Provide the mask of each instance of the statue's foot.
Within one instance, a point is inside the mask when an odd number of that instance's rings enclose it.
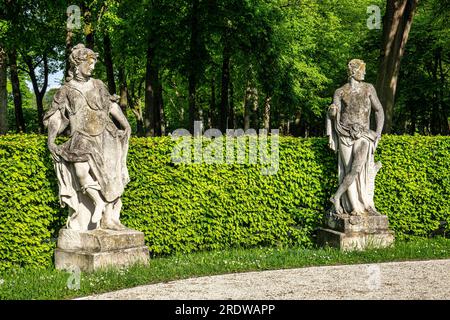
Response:
[[[127,227],[122,224],[118,221],[113,221],[114,225],[119,229],[116,230],[124,230],[128,229]]]
[[[381,212],[380,214],[376,209],[369,207],[367,210],[369,215],[374,216],[381,216]]]
[[[335,211],[336,214],[341,215],[344,213],[342,206],[340,205],[340,201],[334,197],[330,198],[330,200],[333,204]]]
[[[95,224],[99,222],[100,222],[101,219],[106,205],[103,203],[104,204],[96,205],[94,213],[91,218],[91,222]]]
[[[111,220],[102,221],[101,226],[104,229],[114,230],[117,231],[126,230],[127,228],[119,222]]]

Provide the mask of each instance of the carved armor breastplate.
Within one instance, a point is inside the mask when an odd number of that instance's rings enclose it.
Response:
[[[109,119],[108,115],[106,111],[102,109],[98,110],[94,110],[84,103],[83,105],[78,107],[77,112],[70,117],[70,121],[72,132],[79,131],[88,135],[92,136],[96,136],[100,134],[104,131]]]
[[[96,99],[96,88],[90,91],[84,92],[77,88],[71,86],[69,97],[70,103],[70,122],[72,134],[77,131],[92,136],[96,136],[102,133],[111,121],[109,118],[108,109],[104,107],[100,99]]]

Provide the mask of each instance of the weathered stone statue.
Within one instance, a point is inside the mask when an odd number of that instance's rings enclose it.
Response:
[[[383,109],[373,85],[363,82],[365,75],[365,63],[358,59],[354,59],[349,62],[348,67],[349,82],[337,90],[334,95],[333,102],[328,111],[326,127],[330,148],[338,154],[338,170],[339,186],[336,192],[330,199],[333,205],[332,211],[326,215],[326,228],[319,229],[319,242],[345,249],[363,249],[369,246],[380,247],[390,245],[394,239],[393,234],[388,228],[388,219],[377,211],[374,204],[375,177],[381,166],[380,162],[374,163],[374,154],[381,136],[384,123],[384,116]],[[373,108],[375,115],[376,127],[375,131],[370,129],[370,116]]]
[[[80,44],[74,47],[70,56],[70,71],[65,83],[56,93],[51,107],[44,117],[44,122],[48,127],[48,146],[54,160],[59,186],[59,193],[61,204],[69,207],[70,214],[67,224],[67,228],[75,230],[86,230],[98,228],[100,220],[102,228],[116,230],[121,230],[125,227],[118,221],[122,204],[120,198],[129,179],[126,163],[129,139],[131,130],[127,120],[117,103],[118,97],[114,95],[110,95],[106,86],[102,81],[90,78],[97,60],[97,54]],[[54,143],[57,134],[63,132],[68,126],[70,130],[70,140],[59,146]],[[120,124],[120,128],[116,127],[111,117]]]
[[[65,228],[60,230],[55,257],[55,264],[57,269],[79,268],[83,270],[91,270],[112,265],[120,266],[137,262],[146,263],[148,258],[148,249],[144,244],[144,233],[125,228],[119,220],[122,205],[121,196],[129,179],[126,161],[131,130],[128,122],[117,103],[118,97],[110,94],[102,81],[91,78],[97,59],[98,54],[80,44],[73,48],[69,58],[70,64],[69,76],[54,97],[52,105],[44,117],[44,123],[48,128],[48,146],[54,161],[54,165],[58,181],[60,202],[63,207],[68,205],[69,215]],[[55,143],[56,136],[67,129],[71,137],[60,146]]]
[[[335,92],[332,104],[329,109],[327,120],[327,132],[331,148],[338,153],[338,165],[339,187],[336,193],[331,199],[337,214],[347,213],[351,215],[360,215],[366,212],[372,215],[379,215],[375,208],[373,200],[375,176],[381,166],[380,162],[374,163],[374,153],[382,132],[384,121],[383,109],[373,85],[363,82],[365,75],[365,64],[362,60],[354,59],[348,63],[349,82]],[[372,131],[370,127],[370,116],[372,108],[375,112],[376,130]]]

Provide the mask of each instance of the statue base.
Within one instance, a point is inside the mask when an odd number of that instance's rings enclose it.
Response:
[[[387,216],[381,215],[370,215],[368,214],[353,216],[346,214],[338,215],[333,213],[327,215],[325,221],[326,228],[319,228],[318,233],[318,243],[322,246],[327,246],[336,247],[343,251],[360,250],[364,250],[370,248],[381,248],[390,246],[395,241],[394,233],[390,230]]]
[[[118,231],[103,229],[99,229],[88,231],[77,231],[64,228],[60,230],[55,255],[55,265],[56,269],[63,270],[78,268],[82,271],[90,271],[110,267],[122,267],[131,265],[136,263],[147,264],[149,257],[149,251],[144,241],[144,233],[134,230],[129,229]]]

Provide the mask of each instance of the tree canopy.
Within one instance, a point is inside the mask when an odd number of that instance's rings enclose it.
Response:
[[[255,128],[279,129],[283,134],[298,136],[318,136],[324,133],[324,117],[334,91],[347,81],[347,62],[356,57],[367,62],[367,81],[376,84],[389,117],[389,132],[400,134],[449,134],[450,120],[449,73],[450,53],[450,31],[447,24],[450,6],[448,1],[430,0],[413,1],[347,0],[176,0],[80,0],[76,1],[6,0],[0,4],[0,51],[2,55],[0,73],[5,84],[0,86],[0,115],[9,114],[9,118],[0,117],[0,131],[44,132],[42,117],[55,91],[48,88],[49,78],[58,71],[67,73],[67,58],[72,47],[80,42],[100,53],[94,77],[104,80],[111,92],[120,95],[120,105],[132,124],[135,135],[155,136],[167,134],[178,128],[193,129],[193,121],[202,121],[204,128]],[[398,10],[405,4],[405,19],[412,19],[398,37],[406,36],[408,43],[392,39],[402,49],[387,61],[383,55],[395,24],[389,18],[392,10]],[[377,5],[384,19],[380,29],[369,28],[367,22],[371,15],[367,7]],[[398,88],[390,91],[384,89],[393,79],[398,80]],[[28,86],[35,95],[31,100]]]

